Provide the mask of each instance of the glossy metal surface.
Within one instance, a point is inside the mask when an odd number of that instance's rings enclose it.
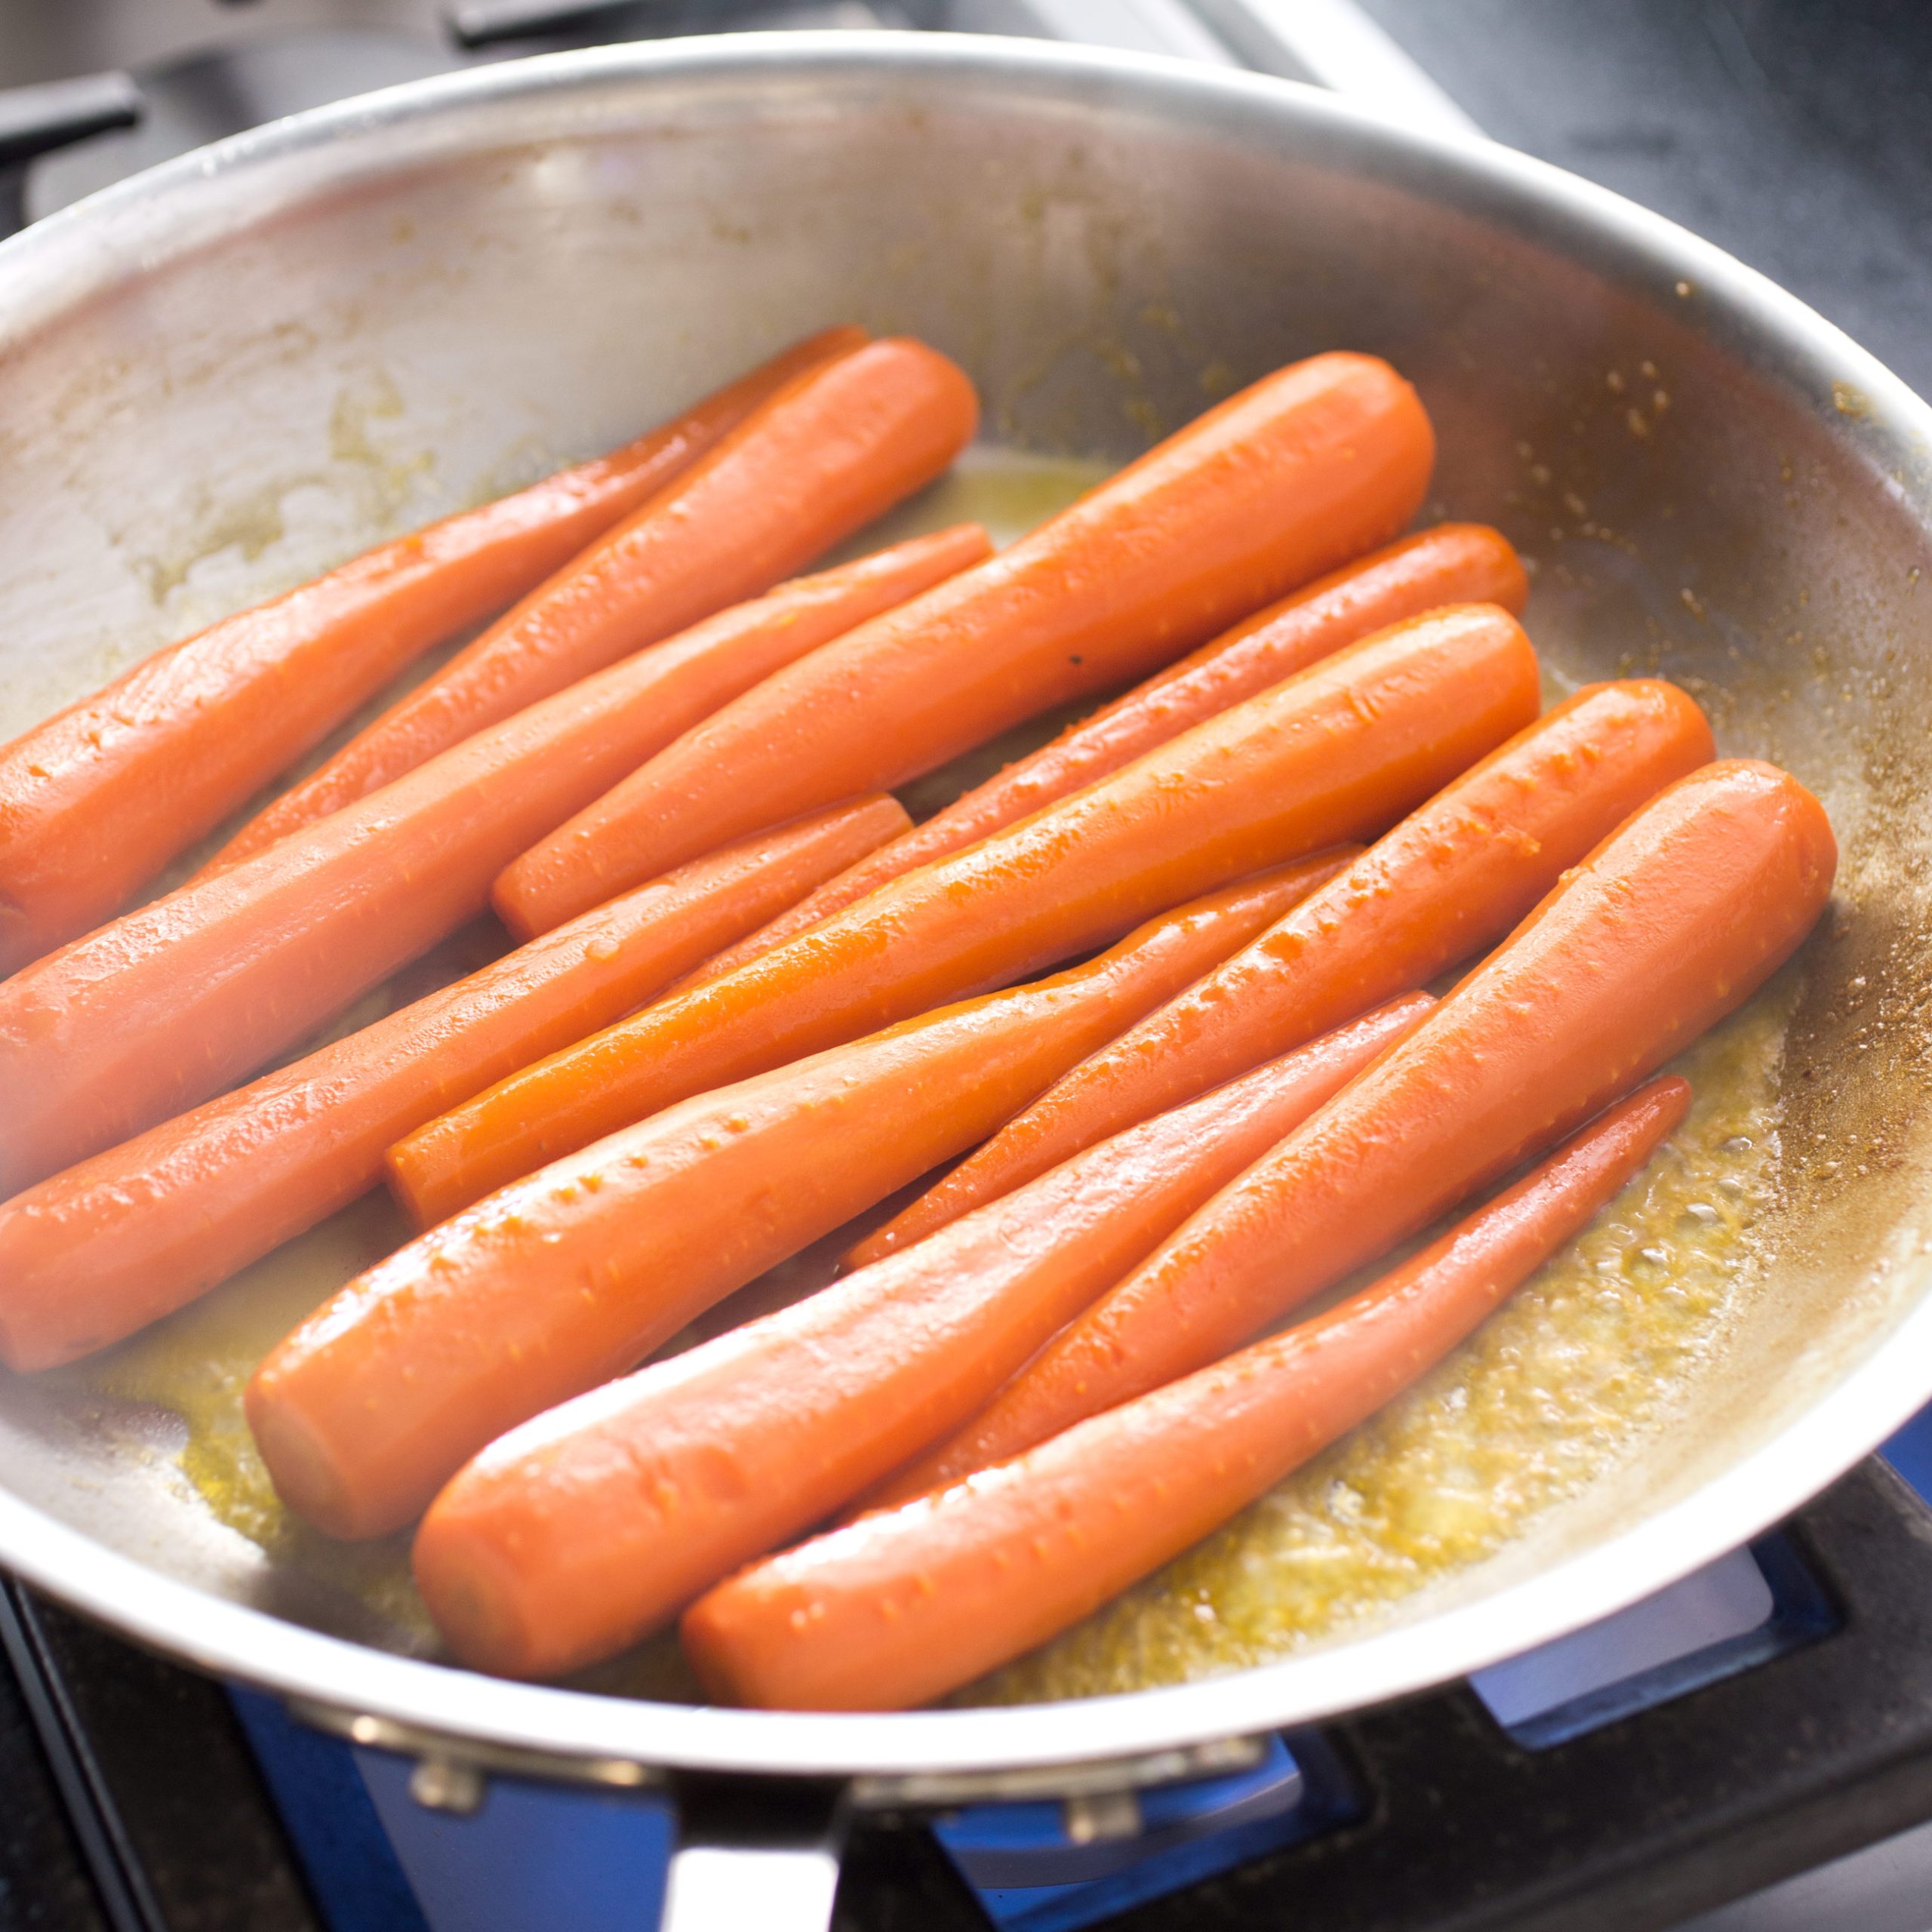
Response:
[[[1734,261],[1618,199],[1499,149],[1407,136],[1318,94],[1236,74],[985,39],[792,35],[608,50],[435,80],[281,124],[131,180],[0,248],[0,734],[9,734],[155,643],[429,515],[612,441],[799,332],[838,317],[922,334],[968,364],[1004,441],[1122,459],[1228,388],[1293,356],[1340,343],[1384,352],[1418,380],[1442,433],[1436,508],[1500,521],[1541,561],[1531,623],[1552,661],[1572,675],[1656,663],[1698,691],[1728,749],[1780,757],[1826,796],[1847,855],[1795,1031],[1785,1192],[1762,1231],[1764,1284],[1686,1414],[1537,1533],[1373,1635],[1226,1680],[1065,1707],[835,1718],[685,1709],[488,1681],[370,1647],[350,1607],[297,1588],[252,1546],[212,1524],[151,1443],[35,1385],[0,1383],[0,1559],[75,1604],[186,1658],[419,1735],[615,1761],[866,1774],[862,1798],[968,1792],[996,1770],[1129,1758],[1173,1773],[1189,1746],[1391,1697],[1553,1637],[1667,1584],[1790,1511],[1930,1396],[1932,891],[1932,413],[1841,335]]]

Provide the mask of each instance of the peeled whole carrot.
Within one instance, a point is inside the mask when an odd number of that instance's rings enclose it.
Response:
[[[629,1367],[722,1297],[979,1137],[1084,1051],[1239,945],[1322,873],[1300,866],[1233,888],[1154,921],[1100,959],[1048,980],[922,1016],[884,1033],[688,1102],[546,1169],[417,1239],[350,1284],[273,1351],[248,1386],[247,1417],[278,1493],[291,1507],[337,1537],[379,1535],[408,1522],[468,1457],[505,1429]]]
[[[16,1371],[42,1369],[94,1352],[172,1312],[381,1181],[383,1151],[401,1134],[515,1067],[621,1015],[731,937],[906,824],[897,802],[879,795],[832,809],[692,863],[297,1061],[50,1178],[0,1206],[0,1358]]]
[[[925,1235],[969,1208],[1006,1191],[1131,1124],[1164,1110],[1401,991],[1421,984],[1505,935],[1564,872],[1660,789],[1715,756],[1711,732],[1696,703],[1678,688],[1658,680],[1586,686],[1419,808],[1344,874],[1239,955],[1081,1066],[852,1254],[854,1266]]]
[[[678,995],[503,1082],[402,1143],[395,1159],[426,1212],[442,1214],[658,1108],[1032,971],[1109,939],[1155,912],[1254,869],[1333,842],[1377,832],[1534,717],[1539,701],[1536,654],[1513,618],[1491,606],[1436,612],[1364,641],[1180,736],[1113,776],[966,851],[907,875],[755,961]]]
[[[1444,1357],[1615,1195],[1683,1116],[1690,1095],[1684,1081],[1666,1078],[1642,1090],[1592,1124],[1521,1183],[1474,1212],[1431,1247],[1321,1316],[1166,1387],[1072,1427],[1026,1456],[890,1512],[872,1516],[744,1571],[694,1604],[681,1625],[685,1651],[708,1691],[717,1700],[778,1709],[890,1709],[922,1704],[1046,1641],[1195,1543],[1385,1404]]]
[[[1021,1283],[1037,1276],[1066,1290],[1050,1297],[1057,1320],[1028,1330],[1028,1356],[1145,1257],[1207,1201],[1304,1121],[1376,1058],[1412,1034],[1436,1002],[1417,992],[1400,998],[1206,1094],[1100,1143],[1017,1190],[975,1210],[913,1248],[890,1254],[846,1278],[922,1280],[949,1257],[977,1254],[994,1229],[1017,1251],[1002,1269],[996,1254],[990,1272],[1004,1292],[1002,1272]],[[970,1414],[947,1433],[939,1423],[924,1432],[929,1447],[857,1498],[852,1511],[892,1507],[984,1466],[991,1458],[979,1451]],[[1029,1232],[1045,1250],[1036,1255],[1026,1244]]]
[[[1244,620],[1014,764],[854,866],[699,970],[711,978],[760,955],[911,869],[959,850],[1116,770],[1195,724],[1378,629],[1447,604],[1493,602],[1520,616],[1528,594],[1523,567],[1506,538],[1487,526],[1447,523],[1408,537],[1349,565]]]
[[[752,409],[804,370],[861,346],[864,331],[842,327],[810,337],[641,439],[515,493],[384,544],[269,602],[236,614],[149,656],[106,685],[0,749],[0,976],[99,924],[166,865],[306,752],[422,653],[521,595],[688,467]]]
[[[1118,685],[1180,655],[1238,617],[1400,531],[1420,505],[1434,460],[1433,432],[1413,389],[1385,364],[1374,358],[1334,353],[1291,365],[1222,404],[973,574],[842,641],[838,650],[774,679],[673,746],[511,867],[501,887],[532,928],[549,924],[744,830],[856,791],[892,789],[1047,707]]]
[[[444,1632],[463,1661],[515,1676],[548,1677],[625,1647],[737,1567],[809,1528],[971,1412],[1050,1335],[1114,1281],[1191,1211],[1419,1021],[1433,1002],[1418,994],[1086,1155],[906,1254],[524,1425],[484,1450],[441,1491],[418,1531],[414,1555],[420,1587]]]
[[[586,679],[435,758],[400,780],[242,863],[151,903],[0,983],[0,1198],[197,1104],[288,1046],[482,909],[489,881],[507,857],[702,712],[786,660],[984,552],[985,534],[973,526],[915,541],[772,592]]]
[[[1787,773],[1752,761],[1709,764],[1665,791],[1602,843],[1413,1035],[1192,1217],[1149,1259],[1050,1344],[969,1427],[988,1463],[1014,1454],[1091,1415],[1191,1372],[1233,1349],[1304,1300],[1380,1254],[1640,1080],[1747,998],[1796,949],[1826,901],[1836,849],[1823,808]]]
[[[226,866],[384,785],[473,734],[719,609],[764,592],[939,475],[973,437],[977,403],[967,377],[945,356],[909,338],[872,342],[797,374],[712,449],[404,697],[316,771],[260,813],[211,863]],[[623,881],[574,912],[672,868],[666,866]],[[800,814],[780,810],[741,828],[748,832]],[[889,788],[853,785],[836,797]],[[717,848],[735,832],[683,856]],[[816,798],[801,811],[835,801]]]

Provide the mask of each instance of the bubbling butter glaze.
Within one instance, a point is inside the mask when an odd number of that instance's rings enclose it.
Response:
[[[323,1589],[354,1598],[367,1614],[374,1639],[417,1654],[435,1647],[435,1632],[410,1579],[405,1537],[357,1544],[340,1543],[312,1529],[282,1506],[256,1449],[242,1411],[242,1392],[257,1364],[309,1310],[355,1275],[408,1238],[409,1229],[385,1195],[371,1195],[269,1256],[202,1300],[93,1361],[55,1374],[77,1379],[108,1401],[171,1411],[186,1428],[174,1460],[179,1473],[217,1521],[258,1546],[275,1564]]]
[[[1057,1639],[958,1695],[959,1703],[1029,1702],[1097,1695],[1174,1683],[1268,1663],[1391,1620],[1406,1601],[1488,1558],[1548,1512],[1602,1478],[1689,1401],[1758,1276],[1752,1228],[1778,1186],[1782,1048],[1801,982],[1792,968],[1675,1063],[1696,1094],[1684,1124],[1607,1208],[1457,1351],[1380,1416],[1297,1472],[1224,1527]]]

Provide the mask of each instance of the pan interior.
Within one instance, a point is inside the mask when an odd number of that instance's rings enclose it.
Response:
[[[1011,530],[1269,367],[1333,346],[1384,354],[1419,384],[1443,451],[1429,514],[1498,522],[1537,565],[1529,624],[1559,684],[1651,669],[1683,682],[1708,709],[1724,749],[1786,763],[1826,799],[1844,850],[1835,902],[1767,1023],[1737,1038],[1740,1081],[1779,1060],[1778,1138],[1716,1344],[1656,1417],[1504,1549],[1389,1604],[1405,1620],[1505,1590],[1539,1567],[1635,1530],[1829,1406],[1918,1309],[1926,1288],[1928,1045],[1929,524],[1924,451],[1857,357],[1744,312],[1736,292],[1670,273],[1647,242],[1564,223],[1534,196],[1264,93],[912,63],[884,70],[845,51],[837,60],[586,66],[571,87],[453,91],[387,149],[317,143],[66,218],[30,241],[45,299],[1,298],[0,734],[10,735],[153,647],[392,534],[622,438],[795,335],[836,318],[921,334],[965,363],[986,405],[981,491]],[[428,1642],[390,1551],[312,1564],[219,1521],[183,1468],[183,1421],[111,1364],[103,1374],[0,1382],[0,1470],[14,1494],[146,1566],[308,1627],[411,1652]],[[260,1271],[261,1340],[395,1234],[371,1202]],[[1847,1420],[1839,1467],[1894,1417]],[[93,236],[115,239],[124,266],[83,271]]]

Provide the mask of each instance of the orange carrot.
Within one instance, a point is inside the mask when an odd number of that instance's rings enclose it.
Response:
[[[636,442],[508,496],[383,545],[269,602],[235,614],[145,659],[103,688],[0,749],[0,976],[97,924],[174,857],[307,751],[425,651],[521,595],[693,463],[758,405],[805,369],[861,346],[864,331],[838,328],[809,338]]]
[[[1049,980],[921,1017],[888,1032],[690,1102],[548,1168],[416,1241],[351,1284],[274,1350],[249,1386],[248,1419],[278,1491],[289,1505],[337,1536],[381,1534],[411,1519],[465,1460],[504,1429],[626,1369],[727,1294],[980,1136],[1085,1050],[1235,947],[1312,882],[1300,866],[1236,888],[1156,921],[1099,960]]]
[[[971,528],[914,543],[786,587],[611,667],[453,748],[383,790],[242,863],[149,905],[0,983],[0,1091],[9,1097],[0,1124],[0,1198],[197,1103],[254,1069],[482,909],[489,881],[505,860],[725,694],[984,551],[984,534]]]
[[[967,851],[916,872],[735,972],[677,995],[516,1075],[411,1137],[397,1155],[426,1211],[441,1214],[672,1102],[855,1037],[952,998],[1009,982],[1109,939],[1157,911],[1254,869],[1337,841],[1379,831],[1534,717],[1539,702],[1535,654],[1513,619],[1494,608],[1472,605],[1415,620],[1362,642],[1188,732],[1112,777]]]
[[[1709,765],[1666,790],[1605,841],[1412,1035],[1199,1212],[1158,1251],[1057,1337],[969,1428],[986,1462],[1011,1455],[1088,1416],[1186,1374],[1232,1350],[1306,1298],[1380,1254],[1643,1077],[1743,1001],[1797,947],[1826,902],[1836,851],[1823,808],[1795,780],[1768,765],[1735,760]]]
[[[526,598],[325,764],[258,815],[212,862],[223,866],[372,792],[472,734],[727,605],[760,594],[939,475],[971,438],[977,421],[972,386],[954,364],[922,344],[902,338],[877,341],[798,374],[699,462]],[[574,911],[672,867],[629,878]],[[798,814],[776,811],[742,829],[749,832]],[[853,785],[838,796],[888,788]]]
[[[719,1700],[792,1709],[896,1709],[925,1703],[1048,1639],[1183,1551],[1386,1404],[1447,1355],[1618,1191],[1682,1117],[1690,1095],[1683,1081],[1665,1078],[1641,1091],[1592,1125],[1514,1188],[1476,1211],[1423,1252],[1321,1316],[1167,1387],[1077,1426],[1023,1457],[889,1513],[875,1515],[743,1572],[692,1606],[681,1626],[685,1650],[708,1690]]]
[[[823,887],[700,970],[692,979],[715,977],[815,924],[908,871],[959,850],[1116,770],[1196,724],[1379,629],[1447,604],[1488,601],[1520,614],[1528,593],[1522,566],[1506,539],[1484,526],[1447,523],[1409,537],[1349,565],[1248,618],[1000,773]]]
[[[896,801],[879,796],[839,807],[696,862],[300,1060],[52,1177],[0,1206],[0,1358],[15,1371],[42,1369],[93,1352],[169,1313],[380,1182],[384,1149],[401,1134],[513,1068],[622,1014],[733,936],[906,824]]]
[[[1311,1115],[1380,1054],[1411,1035],[1435,1004],[1426,994],[1411,993],[1192,1101],[1101,1142],[1023,1187],[966,1215],[921,1243],[857,1269],[848,1280],[922,1281],[942,1266],[963,1273],[995,1231],[1017,1251],[980,1269],[1006,1293],[1008,1277],[1021,1288],[1041,1280],[1064,1290],[1046,1297],[1055,1319],[1028,1327],[1025,1358],[1146,1256],[1211,1197]],[[858,1498],[853,1511],[894,1506],[986,1466],[968,1414],[949,1434],[936,1417],[924,1434],[930,1447]],[[802,1530],[826,1512],[789,1527]]]
[[[465,1660],[517,1675],[544,1676],[624,1647],[735,1568],[808,1528],[973,1411],[1041,1343],[1212,1194],[1419,1020],[1432,1002],[1418,994],[1086,1155],[908,1253],[525,1425],[484,1451],[441,1491],[417,1536],[414,1563],[426,1601]]]
[[[1694,702],[1675,686],[1648,680],[1586,687],[1421,807],[1327,888],[1201,983],[1082,1065],[852,1255],[854,1266],[924,1236],[958,1214],[1054,1167],[1084,1146],[1185,1100],[1399,992],[1423,983],[1503,936],[1571,866],[1659,790],[1715,755],[1710,731]]]
[[[549,924],[739,832],[857,790],[891,789],[1051,706],[1120,684],[1177,656],[1244,612],[1399,531],[1420,504],[1433,460],[1433,435],[1414,391],[1386,365],[1370,357],[1330,354],[1281,370],[1212,411],[974,573],[844,641],[838,650],[773,680],[682,740],[518,863],[502,884],[531,927]]]

